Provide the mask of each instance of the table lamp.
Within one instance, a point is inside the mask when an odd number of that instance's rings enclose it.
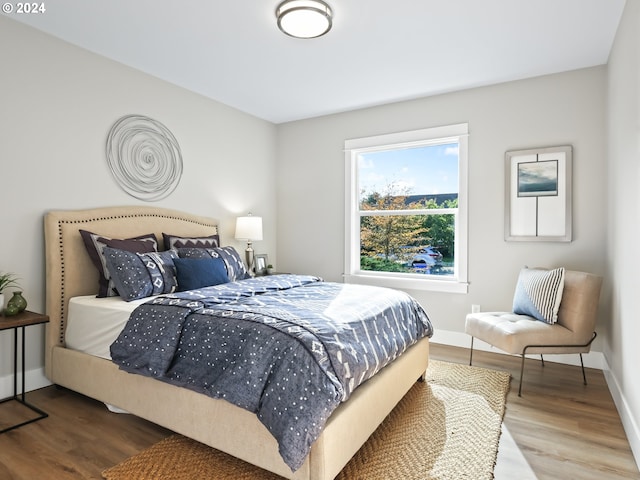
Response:
[[[235,238],[238,240],[243,240],[247,242],[247,247],[245,251],[246,262],[250,273],[254,275],[254,251],[252,247],[252,241],[261,241],[263,237],[262,228],[262,217],[254,216],[250,213],[246,216],[240,217],[237,218],[236,223]]]

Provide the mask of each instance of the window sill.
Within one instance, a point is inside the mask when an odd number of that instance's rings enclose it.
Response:
[[[439,280],[428,278],[412,278],[379,274],[365,274],[359,273],[357,274],[345,274],[344,279],[345,283],[361,284],[393,288],[404,290],[416,290],[449,293],[468,293],[468,283],[454,280]]]

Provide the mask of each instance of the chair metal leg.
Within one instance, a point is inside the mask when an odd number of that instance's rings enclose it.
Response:
[[[582,370],[583,378],[584,385],[587,385],[587,381],[585,371],[583,360],[582,353],[579,354],[580,358],[581,366]]]
[[[528,345],[523,348],[520,380],[520,384],[518,396],[522,396],[521,395],[524,367],[524,362],[525,356],[527,349],[532,348],[548,348],[559,347],[563,348],[570,347],[588,347],[595,339],[598,334],[594,331],[590,340],[586,344],[582,345],[569,344],[567,345]],[[584,385],[587,385],[585,369],[584,368],[582,353],[579,353],[580,357],[581,365],[583,376]],[[544,366],[544,362],[543,355],[541,354],[542,365]]]
[[[522,358],[521,362],[520,381],[519,385],[518,396],[521,397],[522,387],[524,370],[525,356],[525,355],[523,352],[521,355]]]
[[[472,364],[473,348],[474,338],[475,337],[471,336],[471,342],[470,353],[469,362],[469,366],[473,365]]]

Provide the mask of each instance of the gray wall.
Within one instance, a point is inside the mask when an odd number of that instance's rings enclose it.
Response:
[[[452,294],[417,291],[410,292],[423,304],[435,325],[437,341],[468,345],[469,340],[464,334],[464,319],[472,304],[480,304],[483,310],[510,309],[517,275],[522,266],[560,266],[602,274],[606,271],[606,229],[605,95],[606,67],[588,69],[519,81],[280,125],[278,131],[278,248],[279,270],[316,273],[328,280],[340,281],[343,270],[344,246],[344,139],[466,122],[469,126],[469,294]],[[508,243],[504,241],[504,154],[509,150],[560,145],[573,145],[573,224],[574,240],[570,243]],[[602,328],[610,308],[609,295],[604,293],[599,323]],[[599,340],[594,349],[601,350],[603,344]]]
[[[275,259],[276,203],[274,185],[276,126],[63,42],[0,15],[0,202],[1,206],[0,270],[18,273],[31,310],[44,311],[43,213],[51,209],[75,209],[117,205],[147,204],[124,193],[113,180],[107,166],[104,149],[108,131],[118,118],[127,114],[143,114],[162,122],[175,136],[182,150],[184,168],[180,186],[168,197],[152,204],[209,216],[220,220],[222,242],[244,249],[244,245],[234,240],[235,216],[251,211],[264,217],[265,241],[254,244],[257,251],[267,253]],[[12,389],[11,368],[12,336],[10,332],[0,332],[0,399]],[[29,327],[27,369],[40,370],[42,366],[42,327]],[[35,373],[31,382],[28,376],[28,388],[37,387],[40,381]]]
[[[611,368],[608,373],[607,380],[615,400],[637,461],[640,461],[640,384],[638,380],[640,325],[638,318],[640,310],[640,296],[638,292],[638,277],[640,270],[640,257],[638,249],[638,239],[640,235],[640,65],[640,2],[628,0],[610,57],[608,73],[608,180],[609,203],[607,278],[611,285],[612,308],[610,317],[605,325],[605,337],[604,352]]]

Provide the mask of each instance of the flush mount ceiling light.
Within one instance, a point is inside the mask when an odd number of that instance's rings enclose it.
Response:
[[[298,38],[313,38],[321,36],[328,32],[332,26],[332,11],[328,4],[320,0],[286,0],[279,4],[276,10],[277,23],[280,30],[290,36]]]

